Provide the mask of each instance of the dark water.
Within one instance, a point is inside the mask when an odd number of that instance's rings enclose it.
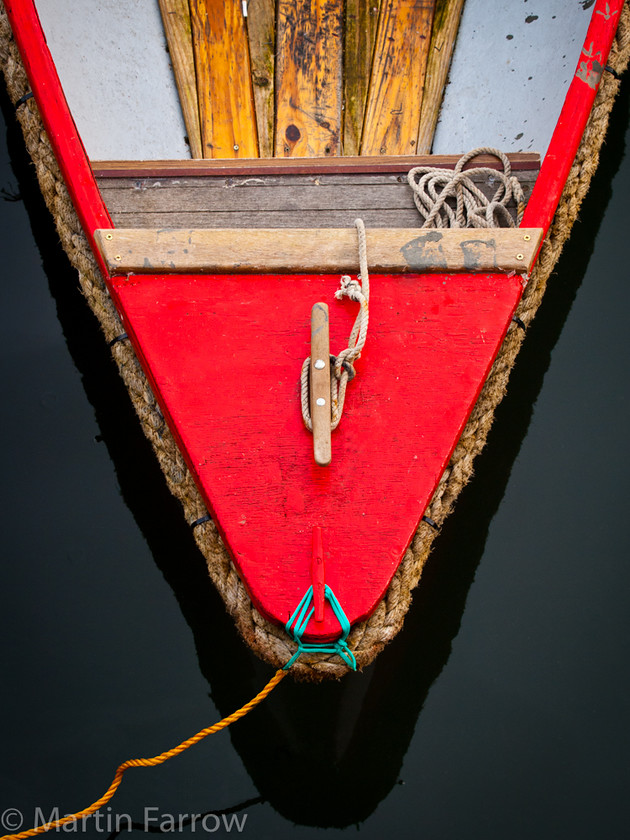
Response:
[[[630,299],[628,268],[630,157],[627,153],[630,79],[626,79],[596,180],[518,363],[475,476],[440,537],[402,633],[366,672],[333,685],[299,686],[286,680],[251,717],[159,768],[129,771],[111,806],[70,833],[104,837],[133,820],[135,833],[167,829],[183,815],[217,815],[183,821],[182,833],[227,835],[221,815],[236,812],[246,837],[321,837],[321,830],[446,840],[628,837],[629,561],[627,495],[629,405],[627,340]],[[235,708],[255,693],[271,675],[242,645],[210,585],[189,533],[139,430],[94,318],[84,304],[40,201],[5,99],[9,152],[2,134],[1,202],[3,261],[1,292],[3,491],[2,508],[2,680],[0,818],[12,829],[17,808],[25,824],[82,808],[101,795],[122,759],[157,754]]]

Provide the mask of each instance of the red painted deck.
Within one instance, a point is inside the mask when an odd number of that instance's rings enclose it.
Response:
[[[329,467],[317,467],[313,461],[311,436],[304,427],[300,411],[299,378],[302,362],[309,353],[311,306],[318,300],[330,303],[332,353],[345,348],[358,305],[333,299],[339,276],[135,277],[114,282],[131,331],[167,417],[257,607],[269,618],[285,623],[309,586],[313,527],[322,526],[327,583],[334,590],[352,624],[367,615],[382,596],[413,535],[498,350],[521,292],[520,276],[401,276],[371,278],[371,307],[368,340],[354,380],[349,384],[343,420],[332,436],[333,459]],[[308,635],[333,636],[339,627],[329,613],[321,629],[311,622]]]

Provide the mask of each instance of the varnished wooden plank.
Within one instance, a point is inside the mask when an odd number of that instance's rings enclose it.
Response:
[[[382,0],[361,148],[361,155],[398,154],[415,154],[423,87],[435,2],[431,0]]]
[[[275,156],[282,157],[334,156],[341,153],[341,143],[343,19],[343,0],[279,0],[277,9],[276,60],[276,101]]]
[[[238,0],[190,0],[191,17],[196,68],[201,130],[204,158],[249,158],[258,156],[255,111],[251,84],[249,50],[241,4]]]
[[[344,132],[343,151],[344,155],[358,155],[372,64],[372,59],[377,28],[380,0],[346,0],[344,55]]]
[[[95,239],[109,271],[114,274],[171,272],[175,273],[356,272],[358,260],[355,229],[292,229],[280,230],[260,229],[255,230],[227,229],[204,230],[130,229],[96,230]],[[386,273],[413,272],[483,272],[506,271],[529,272],[543,232],[538,229],[490,229],[379,229],[367,231],[367,248],[370,271]]]
[[[128,161],[124,160],[102,161],[91,161],[91,167],[96,177],[180,177],[215,174],[230,176],[257,175],[262,173],[289,174],[299,172],[318,174],[330,172],[342,173],[363,172],[385,172],[404,173],[414,166],[434,166],[442,168],[454,168],[461,155],[451,155],[383,156],[379,158],[368,158],[359,156],[310,159],[301,158],[275,159],[262,158],[236,162],[216,160],[199,160]],[[507,154],[513,170],[532,170],[540,168],[540,155],[536,153]],[[495,157],[488,155],[479,155],[465,169],[479,166],[501,169],[501,164]]]
[[[420,117],[420,121],[416,151],[420,154],[430,153],[432,143],[456,39],[464,0],[437,0],[435,10]]]
[[[158,0],[182,110],[192,157],[198,159],[203,157],[201,139],[195,68],[192,40],[190,13],[188,0]]]
[[[271,157],[273,153],[275,46],[275,0],[249,0],[247,7],[247,30],[249,43],[252,81],[255,103],[260,156]]]
[[[318,466],[328,466],[332,460],[331,437],[331,402],[329,312],[327,303],[319,302],[313,305],[311,316],[311,340],[309,389],[313,442],[313,457]]]

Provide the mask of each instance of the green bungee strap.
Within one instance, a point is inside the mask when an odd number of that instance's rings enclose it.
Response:
[[[356,659],[346,644],[346,640],[350,631],[350,624],[339,602],[330,587],[325,585],[325,597],[331,606],[341,628],[341,636],[337,641],[328,643],[314,644],[303,642],[302,637],[314,612],[313,599],[313,588],[310,586],[294,612],[285,626],[287,633],[292,636],[299,647],[282,669],[288,670],[303,652],[337,653],[352,670],[356,670]]]

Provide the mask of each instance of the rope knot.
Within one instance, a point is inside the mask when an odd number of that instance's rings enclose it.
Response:
[[[335,299],[342,300],[344,296],[360,304],[364,296],[362,287],[358,280],[344,274],[340,279],[340,288],[335,293]]]

